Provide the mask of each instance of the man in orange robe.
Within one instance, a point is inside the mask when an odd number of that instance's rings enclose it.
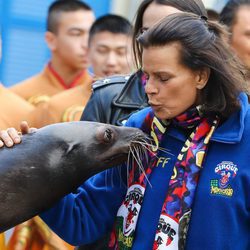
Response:
[[[87,71],[88,65],[87,49],[88,45],[87,41],[90,27],[94,21],[94,13],[88,5],[78,0],[74,0],[72,1],[55,1],[49,8],[47,22],[47,31],[45,34],[45,38],[48,46],[51,52],[51,57],[50,61],[41,73],[19,83],[10,88],[14,92],[35,105],[48,101],[51,96],[70,88],[88,83],[91,78]]]
[[[93,71],[95,77],[104,77],[112,75],[127,74],[131,72],[132,65],[131,50],[130,52],[131,44],[131,34],[132,26],[128,20],[120,16],[116,15],[108,14],[97,19],[92,26],[90,30],[89,41],[89,56]],[[91,84],[86,84],[75,88],[65,91],[53,96],[46,104],[39,107],[34,111],[29,122],[33,126],[38,128],[46,125],[58,122],[79,121],[83,110],[91,94]]]

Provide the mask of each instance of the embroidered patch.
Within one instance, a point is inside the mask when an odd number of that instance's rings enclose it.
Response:
[[[212,179],[210,182],[210,193],[214,195],[220,195],[230,197],[232,197],[234,191],[230,184],[231,180],[237,175],[238,168],[237,167],[233,162],[227,161],[223,161],[217,165],[214,172],[220,176],[219,179]]]
[[[173,249],[178,249],[178,232],[179,224],[173,219],[166,215],[161,215],[161,216],[158,223],[156,235],[153,247],[153,250],[170,249],[175,250]]]
[[[118,241],[119,249],[130,249],[132,246],[136,224],[139,216],[139,211],[140,211],[143,200],[145,189],[144,187],[138,184],[134,184],[129,188],[127,192],[126,197],[122,205],[119,209],[117,215],[117,225],[118,225],[116,233],[118,236]]]

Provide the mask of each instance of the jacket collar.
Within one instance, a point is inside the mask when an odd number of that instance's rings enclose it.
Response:
[[[144,89],[144,87],[141,81],[142,73],[140,70],[130,76],[127,83],[124,86],[122,90],[113,101],[113,105],[124,108],[140,109],[148,106],[147,99]]]
[[[241,109],[230,116],[229,119],[225,121],[222,125],[217,128],[212,136],[211,141],[214,141],[222,143],[233,144],[239,143],[241,141],[243,134],[245,125],[245,120],[248,110],[249,106],[248,99],[247,95],[245,93],[241,93],[239,96],[240,103],[241,105]],[[182,141],[186,141],[186,136],[184,133],[180,133],[180,131],[173,128],[169,128],[169,134],[174,137]]]
[[[247,95],[245,93],[241,93],[239,97],[241,108],[238,112],[236,112],[225,122],[219,127],[217,128],[212,137],[211,140],[220,142],[229,143],[237,143],[241,141],[244,130],[245,125],[244,124],[245,118],[247,114],[249,106],[248,99]]]

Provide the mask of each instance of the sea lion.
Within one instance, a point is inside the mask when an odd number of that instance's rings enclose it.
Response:
[[[22,136],[22,143],[11,148],[0,149],[0,233],[38,214],[52,206],[57,201],[65,195],[73,191],[87,179],[95,174],[113,166],[123,163],[126,159],[131,146],[135,146],[139,144],[140,139],[144,140],[145,136],[139,129],[134,128],[118,127],[110,125],[93,122],[72,122],[68,123],[60,123],[47,126],[40,129],[33,133]]]

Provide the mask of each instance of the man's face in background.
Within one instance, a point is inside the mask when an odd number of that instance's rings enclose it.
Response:
[[[241,6],[237,12],[235,19],[235,21],[233,24],[231,29],[232,33],[231,41],[231,45],[235,52],[238,56],[242,62],[247,68],[249,71],[250,69],[250,6]]]
[[[132,70],[132,56],[131,54],[132,40],[131,36],[126,34],[120,33],[112,33],[108,31],[102,31],[94,34],[90,41],[89,46],[89,59],[92,66],[93,72],[96,77],[104,77],[112,75],[129,74]]]

